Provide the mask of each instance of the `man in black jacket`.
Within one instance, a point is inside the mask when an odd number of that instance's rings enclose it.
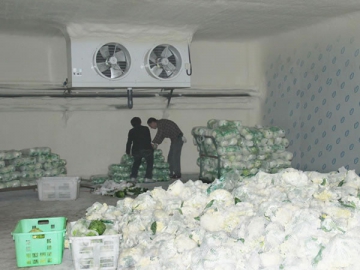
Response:
[[[159,146],[165,138],[169,138],[171,142],[167,162],[168,160],[170,172],[170,177],[173,179],[181,179],[181,153],[183,144],[186,140],[177,124],[170,120],[166,119],[162,119],[158,120],[152,117],[147,120],[147,125],[153,129],[157,129],[157,133],[155,137],[152,142],[153,142],[153,146],[156,150],[158,144]]]
[[[145,177],[145,182],[152,182],[152,174],[154,158],[153,153],[153,148],[151,142],[151,137],[149,128],[141,125],[141,120],[138,116],[131,119],[131,124],[133,127],[128,134],[128,140],[126,146],[126,154],[132,154],[134,160],[130,177],[132,181],[136,181],[138,174],[138,170],[141,163],[143,157],[146,161],[147,167]]]

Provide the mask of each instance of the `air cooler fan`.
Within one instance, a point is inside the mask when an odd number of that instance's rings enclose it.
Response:
[[[178,50],[174,46],[167,44],[161,44],[150,50],[146,57],[146,67],[149,74],[155,78],[161,80],[168,80],[172,79],[178,75],[182,65],[182,61],[181,56]]]
[[[119,79],[126,75],[129,70],[131,62],[130,55],[125,47],[118,43],[108,43],[104,45],[96,52],[94,62],[95,70],[103,77],[113,80]]]

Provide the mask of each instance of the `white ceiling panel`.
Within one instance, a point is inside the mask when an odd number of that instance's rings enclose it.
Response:
[[[194,38],[201,40],[225,40],[251,38],[276,34],[323,21],[329,18],[342,15],[360,10],[360,4],[358,0],[341,1],[337,0],[211,0],[80,0],[60,0],[56,1],[42,0],[0,0],[0,32],[18,32],[31,34],[42,33],[55,35],[59,33],[55,26],[65,28],[70,24],[128,25],[152,27],[188,29],[194,34]]]

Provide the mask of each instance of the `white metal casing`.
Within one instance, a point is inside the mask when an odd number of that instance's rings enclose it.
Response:
[[[188,45],[186,41],[182,42],[177,41],[175,42],[143,42],[114,39],[105,38],[72,38],[67,41],[68,57],[68,86],[78,88],[86,87],[87,88],[186,88],[191,86],[190,76],[186,75],[186,69],[189,65],[189,58]],[[111,42],[115,42],[124,46],[129,52],[131,60],[130,68],[127,73],[117,79],[104,78],[95,70],[94,57],[99,49],[104,45]],[[161,44],[169,44],[175,47],[179,52],[181,56],[181,67],[179,72],[173,78],[165,79],[159,79],[154,77],[149,74],[146,68],[146,56],[152,49]]]

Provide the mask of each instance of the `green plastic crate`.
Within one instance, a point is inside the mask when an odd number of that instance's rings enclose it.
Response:
[[[28,267],[46,265],[61,264],[63,255],[64,245],[64,240],[66,229],[66,217],[53,217],[51,218],[23,219],[18,222],[12,234],[15,241],[16,257],[18,267]],[[43,232],[29,232],[35,228],[39,229]]]

